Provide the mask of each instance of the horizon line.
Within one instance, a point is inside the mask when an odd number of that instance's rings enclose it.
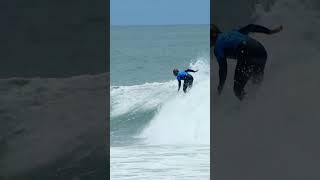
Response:
[[[201,23],[197,24],[110,24],[110,27],[117,26],[182,26],[197,25],[210,25],[210,23],[207,24]]]

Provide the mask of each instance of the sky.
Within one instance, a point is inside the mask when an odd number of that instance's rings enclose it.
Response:
[[[210,18],[210,0],[111,0],[110,5],[111,25],[163,25],[186,24],[209,24]]]

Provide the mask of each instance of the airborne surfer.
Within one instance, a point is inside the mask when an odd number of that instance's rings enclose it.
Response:
[[[210,28],[210,48],[214,46],[214,53],[218,62],[219,66],[219,78],[218,93],[221,94],[226,79],[227,73],[227,58],[237,59],[237,63],[234,78],[234,85],[233,89],[236,96],[241,100],[244,98],[245,93],[244,88],[249,78],[252,78],[253,83],[259,83],[263,80],[264,70],[267,58],[267,53],[263,45],[256,40],[248,36],[249,33],[255,33],[274,34],[279,32],[283,29],[282,25],[277,27],[274,29],[269,29],[260,25],[250,24],[242,28],[234,30],[227,32],[221,32],[216,25],[212,24]]]
[[[194,71],[196,70],[188,69],[184,71],[179,71],[179,70],[175,68],[173,71],[174,76],[176,76],[176,78],[178,81],[178,91],[180,90],[181,84],[181,80],[183,80],[184,81],[183,88],[184,93],[186,93],[188,88],[189,90],[192,86],[193,82],[193,76],[187,73],[190,72],[194,72],[194,73],[198,71],[199,70]]]

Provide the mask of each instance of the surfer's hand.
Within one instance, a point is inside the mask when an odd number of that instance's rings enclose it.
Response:
[[[222,91],[223,87],[219,85],[217,89],[218,91],[219,96],[220,95]]]
[[[272,34],[280,32],[283,30],[283,26],[281,25],[272,30]]]

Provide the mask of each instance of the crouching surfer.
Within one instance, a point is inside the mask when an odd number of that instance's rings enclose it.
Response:
[[[182,79],[184,81],[183,86],[183,90],[185,94],[192,86],[193,82],[193,76],[188,73],[188,72],[192,72],[194,73],[198,71],[199,70],[195,70],[189,69],[183,71],[179,71],[179,70],[175,68],[173,71],[174,76],[176,76],[176,78],[178,81],[178,92],[180,89],[181,85],[181,81]]]

